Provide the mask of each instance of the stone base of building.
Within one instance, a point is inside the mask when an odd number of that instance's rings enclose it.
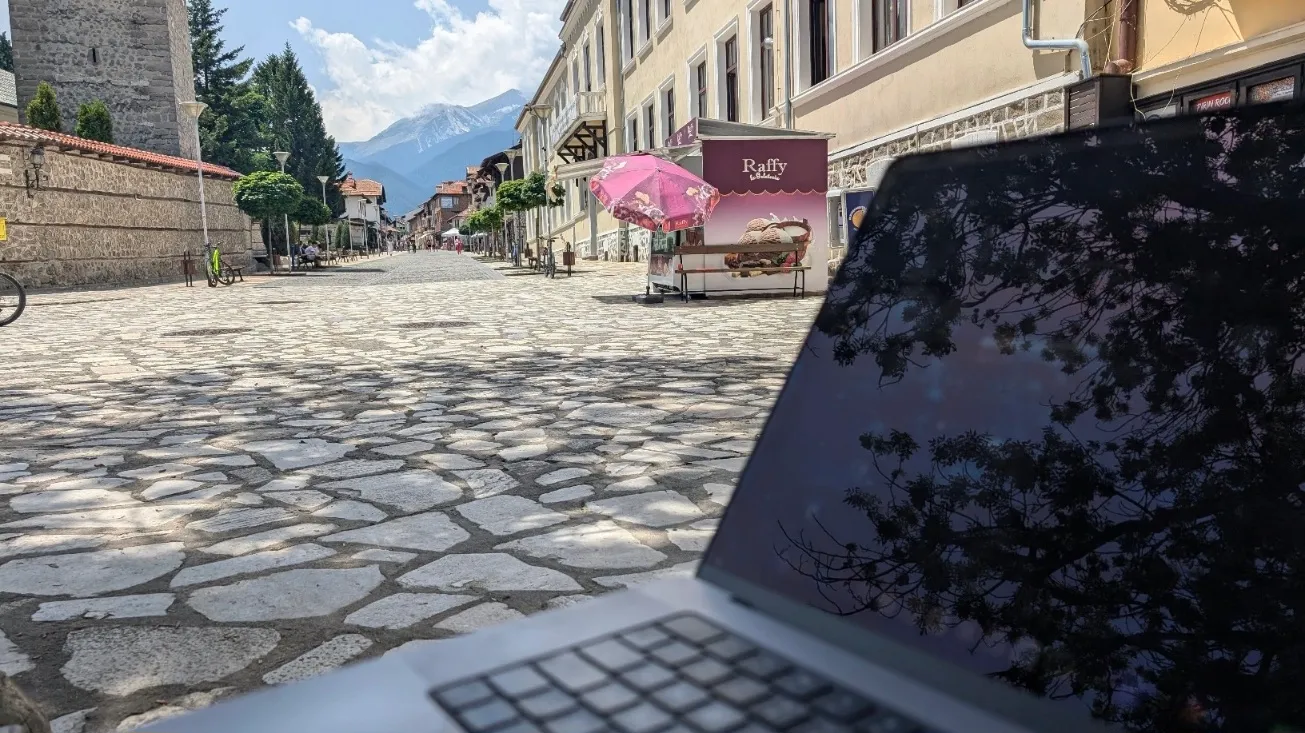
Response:
[[[996,133],[996,140],[1012,140],[1062,132],[1064,128],[1065,91],[1059,88],[1029,96],[1014,102],[988,108],[969,116],[940,123],[934,126],[923,124],[910,134],[892,134],[884,136],[885,143],[861,150],[851,155],[831,159],[829,166],[829,184],[832,189],[847,190],[865,189],[871,185],[870,177],[873,164],[912,154],[944,150],[966,144],[966,138],[984,133]],[[831,258],[828,269],[831,278],[845,255],[846,247],[834,242],[830,248]]]

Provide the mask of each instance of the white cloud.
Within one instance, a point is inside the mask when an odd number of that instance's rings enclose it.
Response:
[[[488,9],[469,17],[444,0],[414,0],[415,6],[430,15],[433,25],[430,37],[411,48],[378,40],[370,46],[350,33],[332,32],[315,26],[309,18],[300,17],[291,26],[322,53],[332,87],[319,93],[328,130],[341,141],[367,140],[398,119],[411,115],[430,103],[473,104],[516,87],[529,97],[551,62],[558,46],[559,15],[566,0],[489,0]]]

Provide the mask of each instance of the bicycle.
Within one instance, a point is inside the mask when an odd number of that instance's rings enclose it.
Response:
[[[546,278],[556,279],[557,265],[551,239],[545,254],[543,264],[543,272]]]
[[[234,271],[221,260],[221,251],[210,243],[206,243],[205,250],[205,266],[207,283],[209,287],[216,287],[220,285],[229,286],[234,283],[236,275]]]
[[[26,302],[26,294],[24,286],[15,278],[0,271],[0,327],[11,324],[19,318],[25,310]]]

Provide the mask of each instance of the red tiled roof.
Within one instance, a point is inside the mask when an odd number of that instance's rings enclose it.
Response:
[[[72,150],[99,155],[141,164],[165,167],[180,171],[194,173],[197,169],[197,163],[190,159],[160,154],[138,149],[89,140],[70,135],[52,132],[16,123],[0,121],[0,140],[16,140],[42,144],[59,150]],[[205,163],[203,170],[206,175],[233,180],[241,177],[240,173],[225,167]]]
[[[439,184],[436,190],[436,195],[462,195],[467,193],[467,183],[464,181],[450,181]]]
[[[383,193],[383,185],[379,182],[367,179],[354,179],[350,174],[345,180],[341,182],[339,189],[342,195],[348,197],[360,197],[379,198]]]

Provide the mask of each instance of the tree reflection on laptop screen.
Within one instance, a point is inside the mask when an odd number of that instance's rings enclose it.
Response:
[[[837,277],[706,560],[709,565],[1041,696],[1080,701],[1095,715],[1137,731],[1279,731],[1305,724],[1299,688],[1305,677],[1305,493],[1305,384],[1300,363],[1305,336],[1305,119],[1259,107],[1230,117],[1193,117],[1138,130],[1110,131],[908,162],[886,185]]]

